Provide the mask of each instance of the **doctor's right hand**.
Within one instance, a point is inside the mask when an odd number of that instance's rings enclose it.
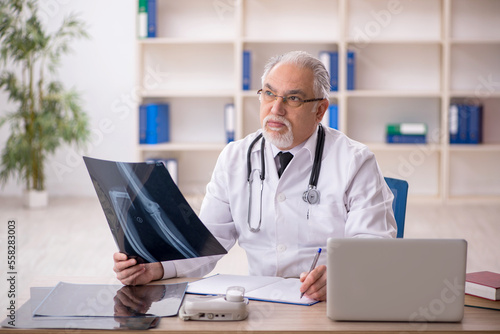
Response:
[[[113,255],[114,265],[113,269],[116,273],[117,278],[123,285],[143,285],[149,283],[154,280],[158,280],[163,278],[163,267],[160,262],[143,264],[138,264],[135,259],[129,259],[125,253],[116,253]]]

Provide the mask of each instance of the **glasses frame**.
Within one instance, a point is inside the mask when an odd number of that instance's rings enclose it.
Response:
[[[296,108],[297,108],[301,107],[304,103],[320,101],[326,99],[324,98],[316,98],[312,99],[302,100],[301,104],[297,106],[294,107]],[[283,103],[292,107],[294,106],[292,106],[288,104],[288,98],[285,96],[281,96],[275,95],[273,92],[273,94],[275,97],[275,102],[280,96],[283,100]],[[262,96],[263,89],[259,89],[257,92],[258,95]]]

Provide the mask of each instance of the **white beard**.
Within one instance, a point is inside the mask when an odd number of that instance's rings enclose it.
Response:
[[[281,116],[269,115],[264,118],[262,126],[263,131],[263,135],[265,139],[274,145],[279,148],[288,148],[292,146],[294,138],[291,125],[289,121]],[[278,121],[283,123],[287,127],[287,131],[283,134],[280,134],[279,132],[269,128],[270,127],[266,127],[267,122],[272,119],[274,121]]]

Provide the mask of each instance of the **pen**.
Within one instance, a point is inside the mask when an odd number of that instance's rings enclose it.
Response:
[[[316,265],[322,250],[323,249],[319,248],[315,256],[310,269],[309,272],[309,273],[315,269]],[[300,298],[302,298],[305,292],[302,292]]]

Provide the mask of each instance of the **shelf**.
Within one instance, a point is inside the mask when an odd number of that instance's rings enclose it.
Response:
[[[315,39],[313,35],[311,38],[281,38],[283,39],[275,38],[270,38],[244,37],[241,41],[247,44],[253,43],[264,44],[307,44],[336,44],[340,41],[333,39],[324,39],[316,38]]]
[[[234,97],[234,90],[212,90],[214,91],[208,90],[194,90],[190,91],[184,90],[140,90],[140,95],[145,98],[157,98],[180,97],[191,97],[195,98],[204,97]]]
[[[466,153],[475,152],[480,153],[484,152],[489,153],[500,153],[500,143],[498,144],[473,144],[469,145],[465,144],[459,145],[461,144],[450,144],[449,147],[450,152],[468,152]]]
[[[167,102],[170,106],[170,143],[155,145],[137,145],[140,159],[147,157],[164,157],[178,159],[180,168],[180,187],[185,194],[202,192],[209,180],[218,155],[225,145],[224,106],[233,102],[236,112],[236,139],[240,139],[260,128],[260,107],[257,90],[261,88],[261,77],[264,66],[271,57],[293,50],[303,50],[317,56],[320,51],[339,51],[338,90],[329,93],[330,102],[338,105],[339,126],[350,138],[366,144],[375,153],[383,175],[406,179],[410,184],[409,200],[467,201],[500,200],[500,181],[497,174],[500,169],[500,89],[498,85],[500,74],[500,0],[421,0],[417,1],[359,0],[311,0],[307,1],[263,0],[208,1],[204,0],[158,0],[158,38],[137,40],[137,84],[140,103]],[[456,100],[481,103],[483,107],[483,145],[449,145],[448,140],[449,105]],[[386,144],[385,135],[387,123],[422,122],[428,124],[427,144]],[[339,54],[347,50],[355,51],[355,90],[346,90],[346,56]],[[242,50],[251,52],[250,90],[242,90]],[[196,163],[199,155],[204,163]]]
[[[365,143],[371,150],[376,151],[385,151],[389,152],[396,151],[394,152],[401,151],[411,151],[418,150],[430,152],[440,152],[442,147],[438,144],[399,144],[377,143]]]
[[[455,98],[474,98],[478,99],[485,98],[500,98],[500,89],[496,91],[486,87],[481,87],[484,89],[474,90],[456,90],[450,91],[450,97]]]
[[[433,98],[440,97],[442,92],[436,91],[423,91],[401,90],[350,90],[345,92],[347,97],[412,97]]]
[[[494,45],[496,44],[500,44],[500,39],[496,38],[493,38],[489,39],[454,39],[450,40],[450,44],[455,45],[462,45],[460,44],[468,45],[472,45],[479,44],[477,45],[486,44],[490,44]]]
[[[164,143],[162,144],[149,144],[151,145],[143,144],[139,145],[139,150],[143,152],[155,152],[170,151],[172,152],[177,151],[181,152],[186,151],[209,151],[220,152],[225,147],[226,143]]]
[[[389,39],[375,39],[368,42],[361,42],[358,40],[349,37],[346,41],[349,47],[355,48],[362,48],[368,44],[375,45],[379,44],[382,45],[386,44],[388,45],[392,44],[399,45],[440,45],[444,42],[439,39],[404,39],[406,38],[401,39],[397,38]]]
[[[179,37],[163,38],[159,37],[157,38],[152,38],[138,39],[137,42],[140,45],[165,45],[188,44],[234,44],[234,40],[226,38],[207,38],[185,37],[183,38]]]

